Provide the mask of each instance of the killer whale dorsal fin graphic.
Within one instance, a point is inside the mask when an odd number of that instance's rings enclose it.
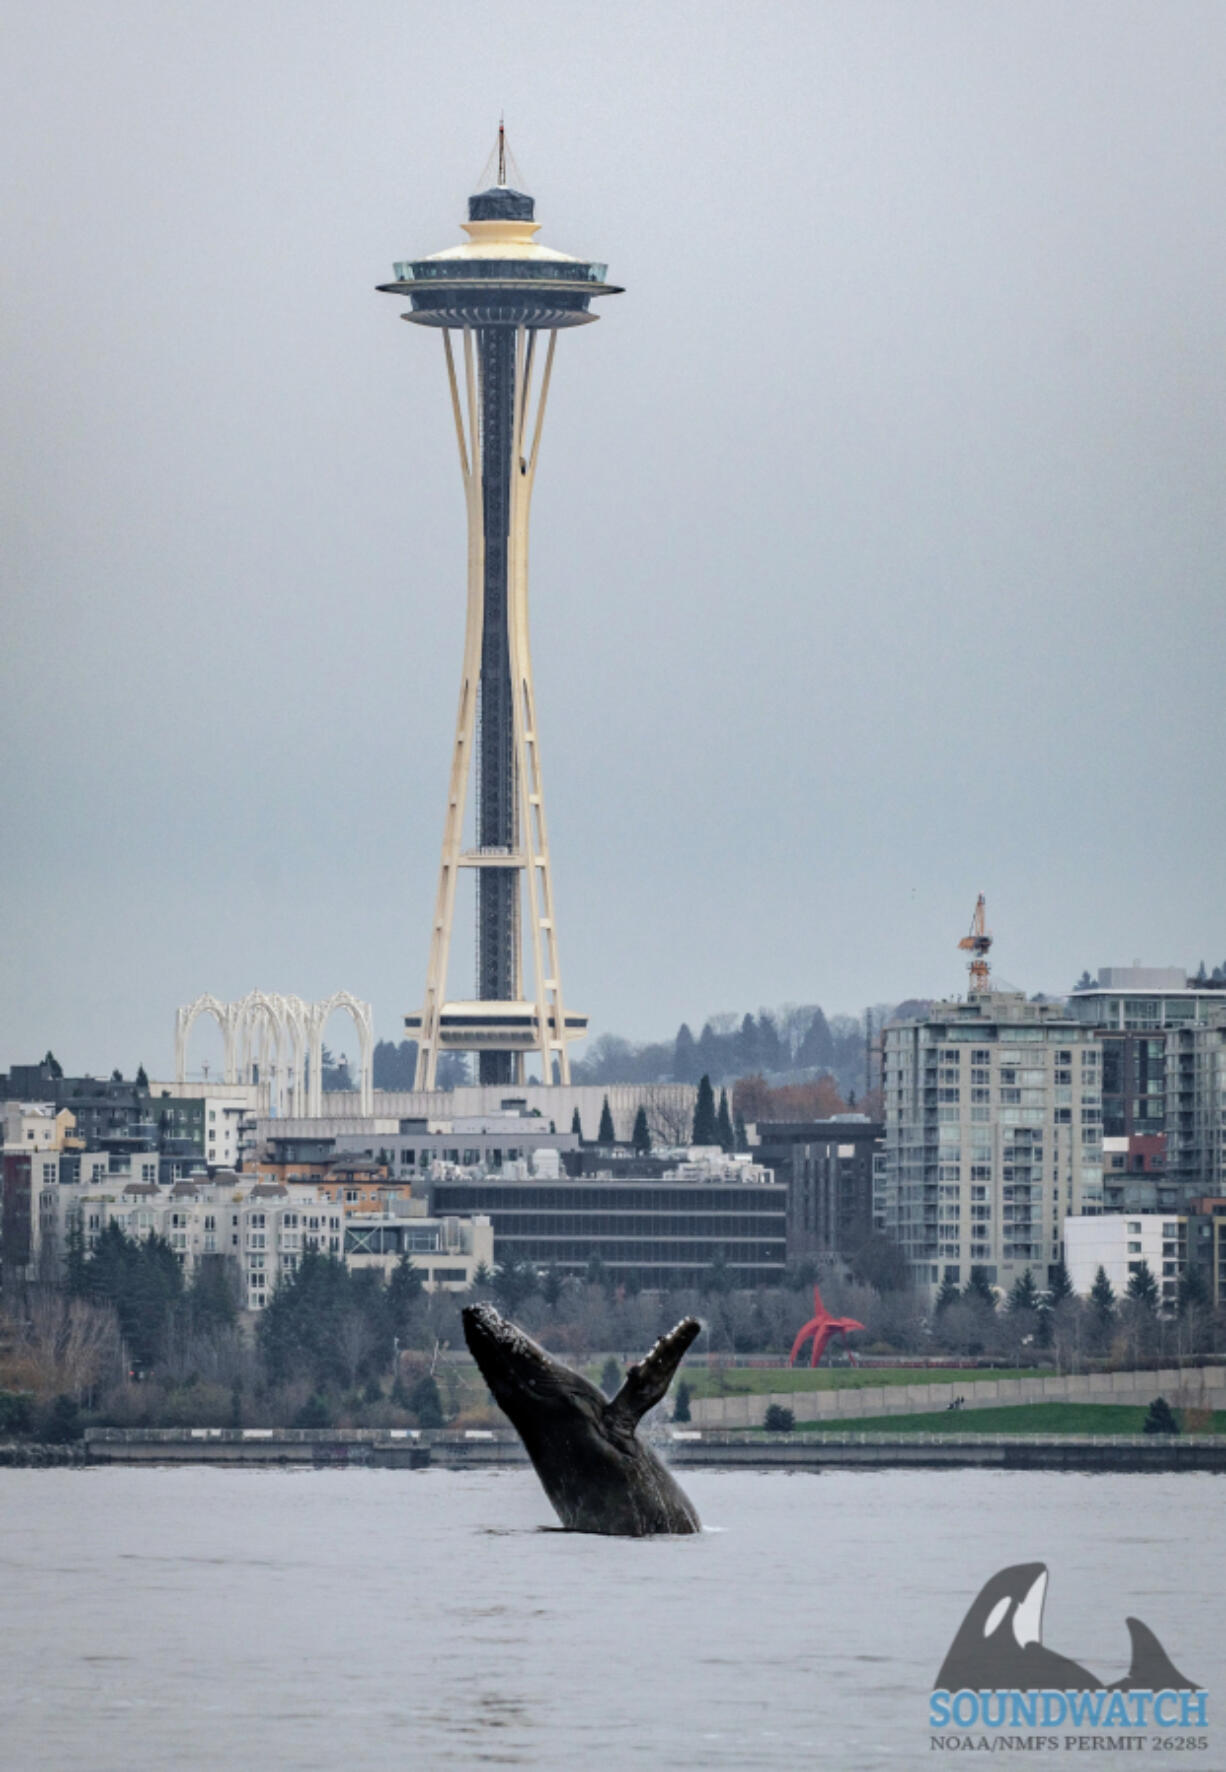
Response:
[[[606,1419],[611,1429],[632,1432],[643,1415],[663,1399],[682,1358],[694,1340],[701,1332],[701,1324],[689,1317],[660,1338],[642,1360],[629,1367],[623,1385],[607,1406]]]
[[[1043,1563],[1028,1563],[1002,1569],[985,1584],[967,1612],[938,1674],[937,1686],[943,1690],[1052,1687],[1058,1689],[1093,1689],[1102,1683],[1079,1664],[1045,1647],[1041,1637],[1048,1571]]]
[[[1127,1617],[1126,1624],[1130,1634],[1132,1653],[1129,1674],[1113,1684],[1110,1690],[1198,1690],[1197,1684],[1185,1676],[1174,1666],[1157,1636],[1139,1618]]]

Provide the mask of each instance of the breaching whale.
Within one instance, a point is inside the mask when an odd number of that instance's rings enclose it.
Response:
[[[611,1401],[585,1378],[562,1365],[490,1305],[477,1303],[461,1311],[466,1342],[493,1396],[519,1434],[561,1523],[569,1530],[612,1535],[688,1534],[702,1530],[697,1512],[661,1462],[636,1434],[637,1424],[646,1411],[663,1398],[682,1357],[700,1331],[700,1323],[688,1317],[658,1341],[644,1359],[629,1368],[622,1387]]]
[[[1009,1688],[1070,1690],[1197,1689],[1172,1663],[1155,1635],[1137,1618],[1126,1619],[1132,1643],[1132,1662],[1129,1674],[1109,1687],[1080,1664],[1051,1650],[1042,1642],[1042,1620],[1049,1571],[1042,1562],[1012,1566],[997,1573],[986,1583],[969,1609],[940,1670],[936,1686],[947,1691]]]

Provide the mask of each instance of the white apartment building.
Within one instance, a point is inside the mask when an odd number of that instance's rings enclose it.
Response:
[[[219,1175],[210,1180],[186,1180],[161,1188],[155,1181],[102,1177],[88,1183],[43,1186],[38,1201],[43,1245],[62,1265],[72,1227],[79,1226],[87,1251],[111,1222],[136,1239],[155,1234],[169,1242],[189,1276],[203,1258],[231,1257],[241,1276],[243,1305],[250,1310],[262,1310],[281,1276],[295,1271],[304,1253],[313,1251],[343,1257],[342,1207],[301,1186],[290,1190],[240,1175]]]
[[[1132,1218],[1124,1214],[1072,1215],[1064,1221],[1064,1257],[1074,1292],[1088,1296],[1101,1266],[1118,1297],[1123,1297],[1133,1274],[1145,1263],[1156,1282],[1163,1305],[1174,1305],[1186,1257],[1186,1219],[1146,1213]]]
[[[916,1284],[935,1289],[945,1277],[964,1285],[975,1267],[983,1269],[989,1282],[1006,1290],[1029,1268],[1040,1286],[1062,1252],[1062,1224],[1069,1214],[1094,1214],[1102,1206],[1101,1054],[1091,1029],[1073,1022],[1060,1005],[1028,1002],[1022,993],[989,991],[934,1005],[927,1015],[886,1027],[883,1038],[886,1133],[881,1208],[886,1228],[905,1248]]]

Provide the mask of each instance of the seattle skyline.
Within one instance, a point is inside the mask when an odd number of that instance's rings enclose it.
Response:
[[[635,301],[558,368],[536,500],[534,646],[568,990],[598,1033],[666,1039],[683,1019],[792,1000],[837,1010],[964,988],[956,946],[978,891],[986,892],[999,972],[1030,991],[1063,991],[1102,963],[1218,963],[1219,776],[1223,434],[1221,14],[1041,6],[1013,16],[954,6],[823,14],[732,6],[710,34],[694,8],[568,17],[565,56],[541,54],[560,9],[471,7],[442,42],[414,32],[414,13],[376,4],[301,19],[290,40],[266,5],[161,21],[136,8],[16,16],[0,128],[20,179],[14,195],[2,552],[7,617],[0,810],[5,838],[3,1065],[55,1050],[69,1068],[169,1067],[175,1006],[202,993],[354,991],[388,1039],[418,996],[459,651],[454,590],[463,576],[462,497],[440,440],[448,401],[432,352],[390,352],[375,282],[394,243],[448,239],[501,108],[554,240],[614,263]]]

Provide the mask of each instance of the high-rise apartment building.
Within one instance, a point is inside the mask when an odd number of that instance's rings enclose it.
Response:
[[[1216,1021],[1191,1023],[1169,1031],[1166,1040],[1166,1166],[1168,1179],[1183,1197],[1226,1194],[1226,1004],[1222,1004]]]
[[[1076,1021],[1094,1029],[1103,1051],[1103,1128],[1105,1137],[1155,1136],[1166,1131],[1166,1068],[1168,1031],[1202,1025],[1226,1013],[1226,991],[1189,985],[1184,968],[1132,967],[1102,967],[1095,984],[1075,991],[1069,1001],[1069,1012]]]
[[[917,1285],[936,1286],[947,1277],[963,1285],[977,1267],[990,1282],[1006,1289],[1029,1268],[1040,1285],[1061,1255],[1062,1223],[1067,1214],[1096,1214],[1102,1207],[1101,1051],[1092,1029],[1072,1020],[1062,1005],[1030,1002],[1020,993],[982,989],[965,1000],[935,1003],[927,1013],[884,1029],[885,1145],[884,1213],[886,1228],[904,1247]]]

